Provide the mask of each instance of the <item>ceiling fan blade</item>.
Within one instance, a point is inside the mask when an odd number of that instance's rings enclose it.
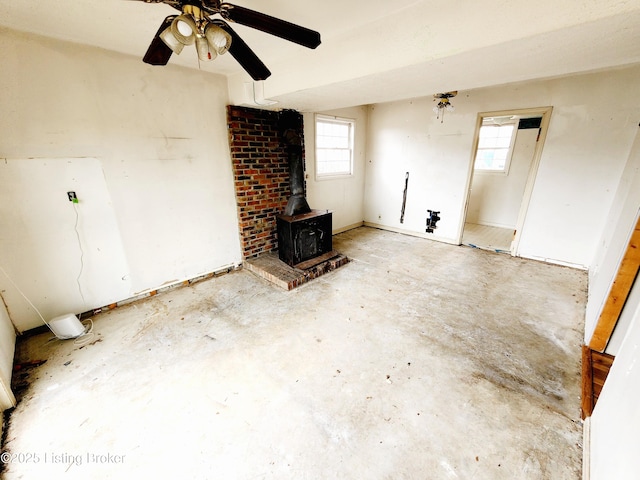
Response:
[[[255,81],[264,80],[270,76],[271,72],[249,47],[227,23],[220,21],[213,22],[230,34],[232,38],[231,45],[228,51],[249,74]]]
[[[166,17],[158,30],[149,47],[143,58],[143,62],[153,65],[161,66],[167,64],[173,52],[161,39],[160,35],[166,28],[170,26],[172,22],[176,17],[175,15]]]
[[[129,1],[142,1],[145,3],[164,3],[176,9],[181,11],[183,2],[182,0],[126,0]]]
[[[227,20],[243,25],[248,26],[309,48],[314,49],[321,43],[320,33],[316,31],[249,9],[231,4],[223,3],[220,7],[220,14]]]

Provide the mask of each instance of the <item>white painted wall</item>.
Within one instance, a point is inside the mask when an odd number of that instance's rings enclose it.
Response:
[[[155,68],[142,63],[141,59],[0,29],[0,63],[5,74],[0,76],[0,199],[0,218],[3,234],[0,239],[0,262],[14,281],[47,318],[70,312],[76,313],[115,302],[158,287],[241,262],[236,209],[226,124],[227,88],[225,78],[173,66]],[[42,324],[37,316],[6,280],[0,278],[10,316],[20,331]],[[80,278],[80,246],[74,228],[76,220],[73,206],[66,198],[67,190],[75,190],[80,198],[78,232],[84,255]]]
[[[365,168],[366,135],[367,129],[367,107],[363,106],[323,112],[321,114],[355,120],[354,143],[354,158],[353,175],[347,176],[316,179],[315,172],[315,113],[303,113],[304,121],[305,151],[307,198],[309,205],[316,209],[328,209],[332,211],[333,231],[336,233],[362,224],[364,215],[363,211]]]
[[[591,480],[636,480],[640,469],[640,434],[640,408],[638,408],[638,398],[640,394],[640,307],[635,312],[633,321],[612,366],[591,418],[590,452],[589,450]]]
[[[443,124],[434,118],[432,98],[425,98],[374,105],[370,108],[365,191],[365,222],[422,235],[427,208],[440,210],[442,219],[433,235],[435,239],[457,243],[466,199],[466,187],[471,168],[473,134],[479,112],[550,106],[554,108],[519,248],[521,256],[588,267],[591,263],[632,144],[640,115],[640,66],[598,73],[461,92],[453,101],[456,111],[445,116]],[[412,172],[404,226],[399,223],[403,181],[406,170]],[[625,95],[609,95],[609,91],[624,91]]]
[[[412,100],[374,105],[370,107],[367,155],[367,171],[365,183],[365,221],[370,224],[418,234],[425,233],[425,221],[428,209],[440,211],[441,219],[432,237],[457,244],[458,229],[462,207],[466,199],[466,186],[477,114],[463,106],[454,114],[445,114],[443,123],[436,119],[432,109],[434,105],[432,99],[421,98]],[[404,223],[400,223],[405,177],[408,171],[409,175]]]
[[[598,238],[597,251],[589,271],[589,292],[585,323],[585,343],[589,343],[619,266],[640,213],[640,132],[636,125],[635,130],[637,134],[628,154],[626,164],[618,185],[614,190],[615,196],[609,211],[602,219],[604,227]],[[619,337],[623,328],[628,324],[628,310],[624,319],[615,335]],[[631,305],[638,300],[634,296]]]
[[[527,179],[534,153],[539,129],[521,129],[517,131],[508,174],[478,171],[474,171],[467,215],[466,222],[513,229],[516,225]]]
[[[15,399],[10,389],[13,366],[13,361],[15,346],[15,332],[5,307],[4,303],[0,297],[0,412],[15,405]],[[0,414],[0,424],[2,423],[1,412]],[[0,434],[2,429],[0,425]]]

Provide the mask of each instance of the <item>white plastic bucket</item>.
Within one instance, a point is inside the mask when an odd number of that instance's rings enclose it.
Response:
[[[67,339],[76,338],[85,333],[85,327],[74,314],[65,314],[54,318],[48,322],[48,325],[57,338],[62,339]]]

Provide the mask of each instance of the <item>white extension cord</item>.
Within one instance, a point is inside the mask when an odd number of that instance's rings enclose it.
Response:
[[[47,322],[39,310],[29,299],[7,273],[4,268],[0,265],[0,270],[5,276],[16,290],[34,310],[46,326],[55,334],[55,330],[48,321]],[[74,344],[83,345],[89,342],[90,339],[93,335],[93,322],[89,318],[90,326],[88,326],[83,323],[84,328],[84,332],[75,337]],[[56,335],[56,338],[61,339],[67,339]],[[81,342],[77,341],[82,338]]]

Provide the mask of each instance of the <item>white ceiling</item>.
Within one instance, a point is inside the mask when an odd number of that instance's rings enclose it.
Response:
[[[527,80],[560,76],[636,63],[640,63],[640,0],[538,0],[534,2],[515,2],[511,0],[384,0],[324,0],[313,2],[294,0],[234,0],[237,4],[317,30],[322,34],[322,44],[314,51],[240,25],[233,27],[271,70],[273,75],[263,84],[264,95],[279,102],[275,107],[295,108],[303,111],[320,110],[417,97],[450,90],[465,90]],[[17,30],[94,46],[142,58],[150,41],[164,18],[177,11],[166,5],[126,0],[0,0],[0,25]],[[194,49],[186,48],[180,56],[173,55],[169,63],[228,76],[232,103],[241,103],[246,94],[244,85],[252,81],[230,55],[199,66]]]

